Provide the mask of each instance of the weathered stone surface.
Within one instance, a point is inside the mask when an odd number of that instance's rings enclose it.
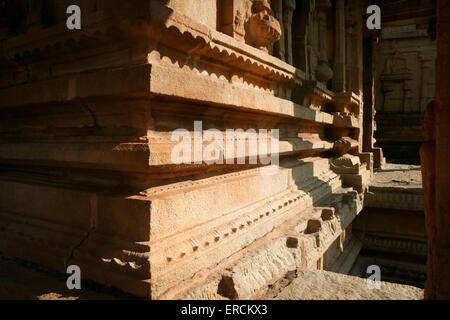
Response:
[[[399,210],[420,211],[424,211],[424,197],[422,187],[421,169],[420,166],[388,164],[384,168],[376,171],[368,187],[364,201],[366,207],[395,209]]]
[[[423,139],[421,132],[421,127],[424,113],[427,105],[434,97],[435,77],[436,41],[431,39],[426,29],[419,28],[414,24],[404,26],[383,28],[379,43],[374,51],[375,103],[377,129],[375,134],[376,146],[382,147],[384,154],[389,162],[397,163],[420,164],[419,149]]]
[[[258,291],[265,287],[270,283],[284,276],[289,271],[295,270],[296,266],[294,258],[286,244],[286,238],[281,238],[271,243],[255,253],[248,252],[249,256],[240,260],[237,264],[223,273],[218,288],[218,293],[223,296],[232,299],[248,299],[255,296]]]
[[[302,270],[297,272],[297,278],[272,299],[283,300],[423,300],[423,290],[418,288],[403,285],[381,282],[381,290],[369,289],[367,285],[367,280],[359,278],[325,271],[315,270]]]
[[[195,0],[121,0],[115,1],[73,0],[82,7],[82,30],[67,31],[65,1],[45,1],[45,5],[13,6],[1,1],[0,20],[0,223],[0,254],[33,262],[63,273],[69,264],[80,265],[85,278],[107,286],[114,286],[139,297],[154,299],[183,298],[253,298],[264,293],[267,287],[299,268],[344,270],[356,258],[352,225],[370,194],[370,181],[375,163],[373,140],[363,149],[364,130],[373,135],[373,104],[363,104],[363,7],[360,2],[326,1],[208,0],[201,4]],[[260,146],[270,142],[279,147],[268,152],[278,160],[273,175],[267,175],[268,164],[260,158],[268,153]],[[389,63],[385,81],[398,81],[397,64]],[[172,155],[176,147],[183,147],[182,155],[195,161],[177,162]],[[179,129],[194,138],[178,143],[172,137]],[[223,136],[231,129],[248,131],[246,138]],[[211,143],[204,136],[213,132],[221,135]],[[278,131],[279,137],[269,138],[263,131]],[[18,18],[13,22],[3,12]],[[239,141],[245,148],[239,155]],[[383,163],[380,151],[376,163]],[[206,159],[195,159],[200,152]],[[409,82],[409,75],[399,80]]]
[[[345,269],[349,270],[356,256],[348,255],[348,250],[352,251],[351,222],[361,209],[357,199],[344,198],[338,189],[333,198],[322,201],[323,207],[315,209],[310,212],[305,212],[303,216],[295,216],[263,237],[229,258],[221,262],[220,266],[209,271],[208,275],[202,275],[186,288],[180,288],[164,298],[191,299],[244,299],[259,298],[265,296],[267,291],[271,291],[270,286],[277,286],[278,281],[299,268],[304,268],[313,270],[322,269],[341,271]],[[308,222],[313,219],[320,220],[323,210],[337,213],[331,219],[321,220],[322,228],[311,235],[307,230]],[[341,259],[344,251],[349,266]],[[334,207],[324,207],[329,201],[333,203]]]

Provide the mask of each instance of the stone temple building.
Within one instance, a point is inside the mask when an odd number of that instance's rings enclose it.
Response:
[[[426,298],[450,297],[450,281],[441,271],[449,267],[449,238],[443,230],[450,227],[448,192],[442,187],[448,172],[448,139],[443,124],[448,122],[448,73],[450,49],[440,35],[449,31],[449,8],[444,1],[418,1],[406,9],[399,1],[307,0],[0,0],[0,260],[5,265],[27,261],[49,273],[65,274],[68,266],[79,266],[83,280],[119,289],[136,297],[154,299],[193,299],[316,298],[308,285],[320,280],[331,287],[325,298],[423,298],[423,290],[407,286],[425,287]],[[414,137],[418,137],[425,108],[429,105],[424,137],[407,141],[425,142],[422,165],[423,187],[420,167],[386,166],[382,149],[374,143],[398,141],[390,113],[406,124],[414,123]],[[381,279],[389,290],[380,292],[364,290],[367,266],[376,264],[381,267]],[[366,9],[372,4],[381,6],[384,30],[368,30]],[[80,28],[69,28],[69,6],[76,4],[81,10]],[[337,283],[362,287],[359,296],[345,296]],[[16,286],[0,274],[0,290]],[[436,79],[430,76],[436,55],[441,66],[436,69]],[[380,136],[376,136],[375,116],[381,125]],[[437,43],[426,30],[434,27]],[[418,36],[423,43],[410,48]],[[421,26],[411,31],[403,26]]]

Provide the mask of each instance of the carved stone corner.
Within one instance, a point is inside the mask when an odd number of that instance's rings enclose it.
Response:
[[[335,173],[340,175],[342,179],[344,184],[352,187],[359,192],[363,192],[365,189],[369,180],[372,175],[371,169],[367,168],[367,162],[363,165],[361,162],[361,156],[365,159],[365,155],[356,156],[356,155],[345,154],[331,161],[330,167]]]
[[[335,159],[331,162],[331,167],[333,171],[337,173],[348,174],[358,174],[360,170],[361,163],[360,158],[356,156],[352,156],[347,154],[342,156]]]
[[[342,115],[350,115],[357,116],[360,114],[360,110],[361,98],[353,92],[343,92],[335,94],[332,108],[329,109]]]
[[[349,138],[344,137],[334,142],[333,149],[333,153],[337,154],[338,155],[344,155],[350,151],[353,147],[352,140]]]

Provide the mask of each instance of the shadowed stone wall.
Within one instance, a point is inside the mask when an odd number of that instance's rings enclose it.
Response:
[[[383,148],[383,152],[388,162],[395,163],[419,164],[419,149],[423,139],[421,131],[423,117],[427,105],[434,97],[435,78],[436,42],[429,37],[428,26],[408,25],[407,26],[383,28],[378,43],[374,43],[375,83],[375,103],[377,128],[375,133],[376,145]]]

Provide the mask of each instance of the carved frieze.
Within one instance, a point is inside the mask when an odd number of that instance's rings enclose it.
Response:
[[[224,0],[222,4],[223,10],[223,16],[219,25],[219,30],[229,35],[238,40],[260,49],[267,51],[269,46],[281,39],[282,32],[280,23],[276,17],[269,0]]]

